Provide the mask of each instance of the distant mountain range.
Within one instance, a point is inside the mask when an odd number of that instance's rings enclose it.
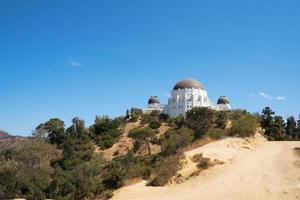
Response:
[[[27,138],[19,136],[13,136],[9,134],[6,132],[0,130],[0,151],[1,151],[18,146],[19,145],[26,140],[27,140]]]

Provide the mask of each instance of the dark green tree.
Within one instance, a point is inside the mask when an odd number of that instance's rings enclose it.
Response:
[[[274,116],[275,112],[270,109],[272,108],[268,107],[266,107],[262,110],[261,121],[261,127],[265,130],[265,134],[268,138],[269,140],[273,140],[274,138],[274,133],[273,135],[272,131],[274,124]]]
[[[300,138],[300,116],[299,114],[299,119],[297,121],[297,133],[296,140],[299,140]]]
[[[186,124],[190,129],[194,130],[197,138],[199,138],[203,136],[205,134],[212,128],[214,127],[215,119],[215,111],[209,108],[203,107],[196,107],[186,113]]]
[[[270,107],[265,107],[262,112],[262,119],[261,124],[262,128],[267,129],[271,128],[274,121],[274,116],[275,112],[270,109]]]
[[[292,116],[291,116],[287,119],[286,128],[286,132],[287,136],[291,139],[296,139],[297,131],[297,124],[295,118]]]
[[[78,117],[76,117],[72,119],[72,126],[67,129],[66,132],[73,138],[82,138],[86,136],[85,123],[82,119],[81,121]]]
[[[274,122],[271,129],[270,140],[284,140],[286,136],[285,129],[285,123],[284,119],[280,116],[275,116],[274,118]]]
[[[63,121],[57,118],[53,118],[48,121],[44,123],[39,125],[36,129],[33,135],[37,137],[41,137],[46,138],[51,142],[49,143],[60,145],[63,143],[65,138],[66,138],[65,131],[65,125]]]
[[[144,128],[137,128],[130,131],[128,136],[137,140],[141,143],[139,144],[146,144],[148,149],[148,154],[151,155],[151,153],[150,142],[154,139],[155,135],[156,134],[154,130],[148,127]]]
[[[227,111],[220,111],[217,113],[216,122],[216,128],[225,129],[228,121],[228,116],[226,112]]]

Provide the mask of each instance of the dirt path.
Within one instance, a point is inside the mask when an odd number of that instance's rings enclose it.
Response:
[[[293,148],[300,147],[300,142],[267,142],[262,145],[254,149],[239,151],[232,163],[214,167],[213,169],[202,172],[200,176],[191,179],[181,184],[162,187],[145,187],[145,182],[126,187],[116,192],[113,198],[115,200],[151,200],[155,199],[164,200],[221,200],[225,199],[236,200],[264,200],[268,199],[277,200],[289,200],[300,199],[300,168],[299,163],[300,157],[296,156]]]

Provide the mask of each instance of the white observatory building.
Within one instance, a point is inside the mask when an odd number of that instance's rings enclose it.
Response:
[[[221,96],[218,100],[216,105],[212,104],[209,99],[207,92],[202,84],[198,81],[194,79],[186,79],[180,81],[174,86],[169,99],[167,105],[161,105],[159,100],[157,96],[150,96],[148,103],[148,108],[143,111],[148,113],[155,110],[162,112],[166,114],[170,117],[176,117],[180,115],[184,116],[187,111],[195,107],[208,107],[212,109],[219,110],[230,110],[231,108],[229,100],[225,96]]]

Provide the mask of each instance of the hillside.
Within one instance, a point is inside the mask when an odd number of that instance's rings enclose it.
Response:
[[[274,117],[270,109],[265,109],[263,115],[252,114],[244,110],[218,111],[199,107],[187,112],[185,117],[181,116],[172,118],[158,112],[144,113],[139,109],[131,109],[127,117],[110,118],[106,116],[96,116],[95,123],[86,128],[84,120],[75,117],[69,127],[65,127],[65,122],[58,118],[52,118],[38,126],[30,140],[20,145],[24,138],[10,136],[6,133],[1,133],[2,148],[5,149],[12,145],[18,146],[13,151],[5,152],[0,152],[1,156],[0,179],[6,179],[5,184],[0,184],[0,199],[26,198],[31,199],[88,199],[92,200],[121,199],[184,199],[188,200],[197,199],[265,199],[297,199],[299,194],[298,182],[300,161],[293,152],[295,147],[300,147],[299,142],[267,142],[267,140],[297,140],[300,132],[300,127],[293,127],[293,119],[286,123],[278,116]]]
[[[140,128],[147,127],[147,125],[142,125],[141,121],[139,120],[135,122],[130,122],[121,127],[122,133],[118,141],[111,147],[107,149],[103,150],[102,150],[97,146],[96,145],[95,151],[96,153],[101,154],[102,154],[105,159],[109,161],[118,156],[120,156],[127,155],[125,154],[129,152],[128,151],[133,149],[134,143],[134,139],[130,138],[128,135],[131,131],[137,128]],[[157,130],[156,137],[159,138],[170,128],[166,123],[162,123],[161,128],[160,126]],[[159,145],[154,144],[150,143],[150,148],[152,156],[154,154],[158,154],[161,150]],[[141,147],[137,152],[138,155],[147,155],[147,150],[145,147]]]
[[[123,188],[117,191],[112,199],[117,200],[129,199],[134,200],[150,200],[154,199],[167,200],[183,200],[206,199],[214,200],[221,199],[225,199],[238,200],[242,199],[247,200],[255,199],[259,200],[270,199],[300,199],[300,180],[299,176],[300,168],[299,164],[300,158],[296,154],[294,149],[300,146],[300,142],[267,142],[262,138],[257,135],[255,139],[227,138],[184,153],[184,157],[182,160],[182,169],[177,172],[177,177],[183,178],[190,176],[192,172],[196,170],[195,164],[190,160],[193,156],[201,153],[212,160],[217,159],[224,162],[224,164],[215,166],[209,169],[200,172],[198,176],[193,177],[186,181],[180,181],[184,183],[178,184],[174,181],[163,187],[147,187],[145,181]]]
[[[21,144],[22,142],[26,140],[26,138],[18,136],[13,136],[7,133],[8,132],[0,131],[0,151],[6,150],[7,149],[12,148],[16,146]]]

